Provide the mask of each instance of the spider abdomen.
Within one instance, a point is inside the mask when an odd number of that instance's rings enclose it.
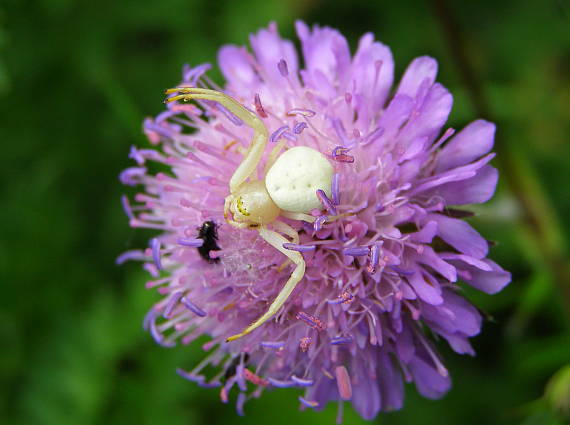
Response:
[[[279,208],[285,211],[304,213],[309,213],[312,209],[321,208],[321,204],[316,194],[317,189],[322,189],[330,198],[331,194],[331,181],[334,170],[332,166],[325,156],[318,151],[308,147],[300,146],[289,149],[279,156],[267,173],[265,181],[267,190],[272,199]]]

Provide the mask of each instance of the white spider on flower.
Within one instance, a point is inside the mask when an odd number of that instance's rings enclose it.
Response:
[[[273,317],[284,304],[305,274],[305,262],[300,252],[286,248],[287,244],[299,244],[299,236],[297,231],[278,217],[314,223],[316,219],[310,212],[328,201],[331,195],[332,178],[334,170],[327,158],[317,150],[308,147],[300,146],[289,149],[280,155],[283,144],[277,144],[270,154],[265,169],[265,180],[256,180],[255,172],[264,152],[268,137],[268,132],[262,121],[254,114],[230,96],[215,90],[191,87],[178,87],[166,90],[167,95],[179,93],[177,95],[167,98],[166,102],[197,100],[216,101],[254,130],[254,135],[241,163],[232,175],[229,184],[230,194],[225,198],[224,217],[229,224],[238,228],[255,228],[264,240],[289,258],[295,265],[293,272],[266,312],[240,333],[227,338],[228,342],[245,336]],[[333,221],[344,215],[329,216],[326,221]],[[286,235],[291,241],[287,240],[282,234]]]

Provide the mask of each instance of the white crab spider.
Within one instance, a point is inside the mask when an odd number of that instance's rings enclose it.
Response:
[[[282,145],[278,144],[270,154],[264,180],[257,180],[255,173],[266,146],[269,132],[258,116],[224,93],[209,89],[189,87],[180,87],[167,90],[166,94],[179,93],[166,99],[167,102],[198,99],[218,102],[254,130],[254,135],[241,163],[232,176],[229,183],[230,195],[225,198],[224,217],[229,224],[238,228],[255,228],[263,239],[286,256],[295,264],[295,269],[277,296],[270,305],[268,310],[240,333],[227,338],[228,343],[248,334],[273,317],[289,297],[305,273],[305,262],[300,252],[286,249],[283,245],[290,242],[282,234],[288,236],[295,245],[299,242],[299,236],[296,230],[277,218],[282,217],[310,222],[314,222],[315,218],[307,213],[322,206],[317,194],[318,189],[324,191],[327,196],[331,197],[331,179],[334,171],[332,166],[325,156],[316,150],[308,147],[294,147],[278,156]],[[340,216],[328,218],[334,220]]]

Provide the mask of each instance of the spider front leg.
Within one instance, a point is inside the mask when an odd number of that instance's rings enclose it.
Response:
[[[271,245],[289,258],[296,266],[290,277],[283,287],[266,312],[240,333],[229,337],[226,341],[229,342],[240,338],[248,334],[263,324],[274,316],[285,303],[297,285],[303,277],[305,272],[305,262],[300,252],[288,250],[283,248],[283,244],[288,243],[288,239],[276,232],[261,226],[258,230],[261,237]]]
[[[177,95],[167,98],[164,102],[171,102],[179,100],[188,101],[193,99],[208,100],[218,102],[255,131],[250,145],[241,163],[235,171],[230,180],[230,192],[234,193],[241,184],[254,173],[260,161],[266,145],[268,136],[268,132],[264,124],[257,115],[247,109],[237,101],[224,93],[215,90],[191,87],[179,87],[166,90],[165,94],[171,94],[178,93]]]

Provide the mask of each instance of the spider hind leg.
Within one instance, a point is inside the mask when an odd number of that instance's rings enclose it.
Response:
[[[250,333],[254,330],[262,325],[274,316],[284,304],[303,277],[305,272],[305,262],[300,252],[288,250],[282,247],[284,243],[288,243],[287,239],[278,233],[261,226],[258,230],[261,237],[271,245],[289,258],[296,266],[291,275],[277,296],[269,306],[268,310],[240,333],[229,337],[225,341],[230,342],[236,340]]]

